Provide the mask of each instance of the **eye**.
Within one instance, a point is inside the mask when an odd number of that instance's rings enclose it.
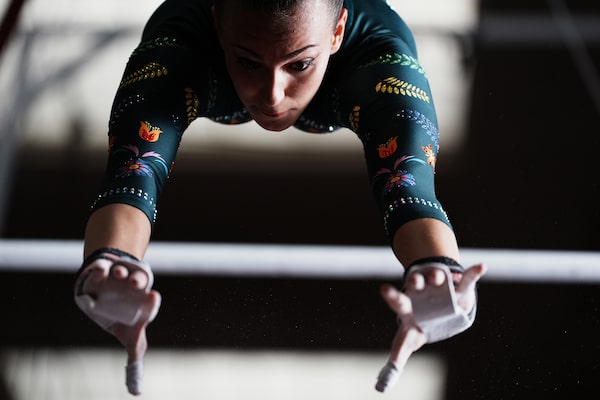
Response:
[[[295,71],[297,72],[301,72],[306,70],[307,69],[314,63],[315,59],[311,58],[312,59],[308,59],[295,62],[291,64],[290,63],[290,68]]]
[[[246,58],[240,57],[237,59],[237,63],[243,67],[245,69],[249,70],[253,70],[258,69],[260,65],[256,62]]]

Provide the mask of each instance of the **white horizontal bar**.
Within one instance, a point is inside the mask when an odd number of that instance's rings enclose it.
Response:
[[[238,276],[247,277],[257,276],[310,278],[315,277],[344,278],[400,278],[404,271],[388,247],[255,244],[216,244],[194,243],[151,242],[145,261],[150,263],[156,274],[173,275],[177,274]],[[545,250],[481,249],[466,248],[461,250],[463,265],[468,266],[481,262],[488,264],[488,272],[483,280],[515,282],[600,283],[600,252],[550,251]],[[81,263],[83,245],[81,241],[25,240],[10,240],[0,240],[0,271],[75,272]]]

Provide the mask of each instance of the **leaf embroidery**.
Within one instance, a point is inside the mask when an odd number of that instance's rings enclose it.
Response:
[[[158,77],[165,76],[168,74],[168,69],[160,64],[155,62],[151,62],[146,65],[138,70],[126,76],[121,82],[119,86],[119,90],[120,89],[127,86],[141,81]]]
[[[427,103],[430,103],[430,98],[428,94],[423,90],[407,82],[394,77],[388,77],[382,81],[378,82],[375,87],[375,91],[380,93],[389,94],[393,94],[412,97],[419,99]]]

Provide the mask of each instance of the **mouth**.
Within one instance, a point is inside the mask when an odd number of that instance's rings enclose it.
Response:
[[[280,118],[286,115],[287,113],[286,111],[282,112],[275,112],[267,111],[263,111],[262,114],[267,117],[269,118],[276,119]]]

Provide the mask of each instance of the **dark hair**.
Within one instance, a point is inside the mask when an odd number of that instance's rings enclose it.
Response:
[[[215,10],[218,16],[222,16],[223,14],[226,3],[231,3],[232,7],[235,3],[242,4],[254,10],[264,12],[276,16],[289,16],[292,11],[302,4],[306,0],[214,0]],[[338,19],[345,0],[323,0],[329,3],[330,9],[335,24]]]

